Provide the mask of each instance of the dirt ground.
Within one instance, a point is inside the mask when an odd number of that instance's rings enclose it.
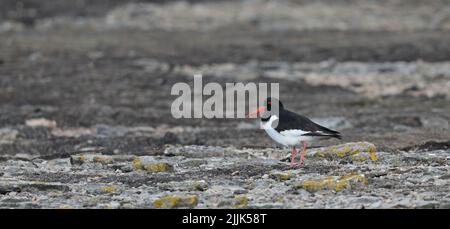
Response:
[[[288,1],[281,3],[266,1],[155,1],[73,1],[55,4],[51,1],[6,1],[0,2],[0,208],[151,208],[179,207],[216,208],[413,208],[417,207],[448,208],[450,203],[449,188],[450,124],[450,5],[444,1],[433,0],[429,2],[397,0],[383,1]],[[174,119],[169,110],[175,97],[170,95],[171,87],[178,82],[193,84],[193,73],[203,73],[205,82],[275,82],[280,84],[280,97],[286,107],[343,133],[343,139],[316,143],[313,147],[323,147],[325,155],[309,153],[303,167],[291,169],[285,159],[290,150],[280,148],[258,126],[258,121],[250,119]]]

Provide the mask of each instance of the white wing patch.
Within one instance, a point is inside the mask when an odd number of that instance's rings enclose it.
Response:
[[[298,129],[292,129],[290,130],[285,130],[280,132],[280,134],[285,135],[283,136],[295,137],[299,137],[305,134],[310,133],[309,131],[305,131]]]
[[[291,129],[293,130],[289,130],[281,131],[280,134],[291,137],[297,137],[304,136],[306,134],[313,133],[324,136],[328,136],[330,134],[327,134],[321,131],[315,131],[313,132],[309,131],[305,131],[298,129]]]

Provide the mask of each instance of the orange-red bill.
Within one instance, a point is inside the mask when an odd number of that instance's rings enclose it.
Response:
[[[250,112],[245,116],[248,118],[252,116],[252,115],[256,115],[265,110],[266,108],[266,106],[260,106],[260,107],[255,110],[256,111]]]

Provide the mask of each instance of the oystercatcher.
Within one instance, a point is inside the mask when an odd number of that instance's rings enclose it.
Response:
[[[341,139],[341,134],[337,131],[325,127],[315,123],[306,117],[295,113],[284,108],[283,104],[278,99],[269,97],[265,100],[265,105],[260,107],[255,111],[247,114],[247,117],[257,114],[262,113],[261,118],[261,124],[263,128],[272,139],[276,141],[276,142],[285,146],[291,146],[292,150],[290,166],[294,167],[294,159],[297,155],[296,146],[302,145],[301,158],[297,166],[301,166],[307,146],[307,143],[311,141],[323,139],[334,138]],[[278,114],[275,112],[277,109],[271,109],[275,106],[278,106]]]

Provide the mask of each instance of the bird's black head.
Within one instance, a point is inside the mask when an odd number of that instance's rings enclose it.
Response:
[[[272,109],[272,105],[273,107],[278,106],[279,111],[280,110],[284,108],[282,102],[279,100],[275,98],[269,97],[268,97],[265,102],[266,110],[267,111],[271,111]]]
[[[278,111],[279,112],[284,109],[283,105],[278,99],[270,97],[269,97],[265,100],[264,105],[263,105],[259,107],[254,111],[247,114],[246,117],[250,117],[253,115],[262,114],[261,117],[262,121],[266,121],[269,120],[272,115],[278,115]]]
[[[265,106],[266,108],[264,112],[261,117],[261,120],[264,122],[268,121],[272,115],[276,115],[278,116],[278,112],[279,112],[284,109],[282,102],[276,98],[268,97],[265,102]],[[277,114],[275,114],[276,112]]]

